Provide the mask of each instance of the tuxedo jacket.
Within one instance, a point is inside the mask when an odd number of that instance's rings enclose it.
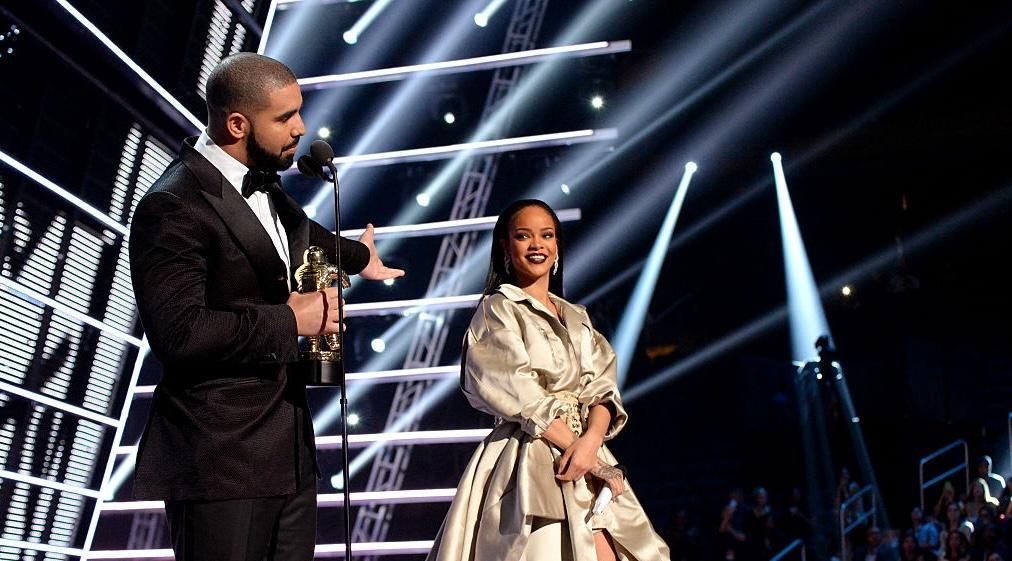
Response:
[[[163,376],[154,393],[149,418],[139,445],[133,494],[139,500],[213,500],[281,495],[296,492],[297,474],[306,472],[306,463],[312,461],[315,474],[315,448],[304,383],[289,378],[285,365],[299,359],[296,317],[286,303],[290,293],[286,279],[292,278],[308,245],[326,248],[333,261],[334,235],[308,218],[296,202],[279,190],[271,195],[274,206],[287,234],[292,270],[287,270],[265,229],[239,192],[193,146],[194,139],[185,140],[179,155],[137,205],[130,230],[130,261],[133,285],[141,319],[152,353],[163,365]],[[341,238],[342,264],[348,274],[357,274],[369,261],[369,251],[362,243]]]

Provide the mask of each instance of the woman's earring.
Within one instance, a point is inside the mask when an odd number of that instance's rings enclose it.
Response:
[[[559,258],[557,257],[555,261],[552,269],[552,273],[553,275],[557,274],[559,267]]]
[[[511,266],[510,259],[508,255],[504,255],[504,268],[507,275],[511,275]]]

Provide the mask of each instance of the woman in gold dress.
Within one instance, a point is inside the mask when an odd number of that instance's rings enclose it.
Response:
[[[616,460],[604,444],[621,430],[628,419],[617,389],[615,355],[607,341],[592,326],[586,310],[563,299],[563,239],[559,220],[547,203],[525,199],[509,206],[500,216],[494,228],[489,271],[483,298],[474,313],[464,341],[461,386],[471,406],[496,417],[499,423],[478,448],[467,467],[430,554],[428,561],[512,561],[573,560],[668,561],[670,551],[651,525]],[[595,513],[595,499],[606,486],[615,498]]]

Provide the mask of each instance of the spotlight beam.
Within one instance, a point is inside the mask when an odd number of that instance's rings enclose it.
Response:
[[[813,360],[813,344],[821,335],[828,335],[832,338],[803,240],[787,186],[780,153],[774,152],[771,156],[778,204],[789,312],[792,353],[792,361],[804,361]]]
[[[488,138],[508,122],[513,113],[526,108],[540,99],[540,95],[558,75],[559,63],[554,60],[536,67],[516,83],[507,96],[498,103],[495,108],[480,124],[470,137],[472,141],[480,141]],[[570,19],[566,27],[560,35],[558,43],[569,44],[579,41],[584,37],[595,33],[608,22],[612,21],[624,4],[610,0],[597,0],[584,7],[575,17]],[[446,196],[446,191],[449,184],[459,179],[459,174],[466,164],[465,159],[469,154],[459,154],[441,167],[434,178],[428,182],[422,191],[434,201]],[[420,221],[416,216],[427,212],[424,208],[415,206],[404,209],[396,218],[394,222],[405,223]]]
[[[812,7],[800,16],[794,19],[786,26],[725,68],[705,83],[658,116],[653,112],[648,113],[649,121],[643,126],[630,126],[636,133],[623,141],[615,150],[599,158],[584,157],[567,166],[566,171],[570,183],[580,185],[587,177],[594,177],[603,167],[608,165],[617,158],[623,157],[626,152],[655,133],[670,125],[673,120],[738,74],[782,43],[807,24],[830,4],[824,1]],[[666,87],[666,81],[650,84],[655,87]]]
[[[631,51],[631,42],[627,40],[620,41],[605,41],[504,53],[487,56],[363,71],[302,78],[297,80],[303,90],[310,91],[345,86],[369,84],[405,80],[418,75],[433,76],[461,73],[532,64],[544,61],[593,56]]]
[[[787,318],[787,306],[781,306],[744,325],[689,357],[656,373],[623,394],[627,403],[638,399],[739,346],[781,325]],[[920,231],[906,240],[905,247],[908,256],[917,253],[969,226],[995,217],[1012,204],[1012,185],[1008,185],[968,205]],[[827,298],[834,293],[842,283],[854,282],[872,275],[893,264],[896,258],[895,247],[890,245],[819,286],[820,294]]]
[[[955,65],[1004,34],[1012,24],[1003,23],[943,60],[933,68],[897,89],[877,103],[843,125],[820,139],[791,162],[785,170],[789,171],[807,164],[868,123],[874,120],[894,107],[914,93],[943,75]],[[744,192],[694,224],[673,240],[667,249],[670,253],[755,199],[759,195],[766,192],[770,180],[764,179],[747,188]],[[578,303],[589,305],[630,279],[645,264],[645,259],[627,268],[617,275],[610,278]]]
[[[667,248],[683,205],[690,181],[697,168],[694,163],[690,162],[685,165],[683,175],[651,250],[648,255],[645,266],[628,301],[614,338],[614,347],[618,362],[617,377],[618,386],[620,390],[624,385],[636,346],[660,273],[667,252]]]

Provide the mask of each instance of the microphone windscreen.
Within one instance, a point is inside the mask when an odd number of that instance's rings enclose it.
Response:
[[[325,141],[317,139],[312,142],[310,146],[310,154],[315,162],[320,166],[327,166],[334,157],[334,152],[331,146]]]
[[[310,155],[304,155],[297,159],[297,166],[300,172],[305,176],[317,178],[322,177],[322,170],[319,164],[318,165]]]

